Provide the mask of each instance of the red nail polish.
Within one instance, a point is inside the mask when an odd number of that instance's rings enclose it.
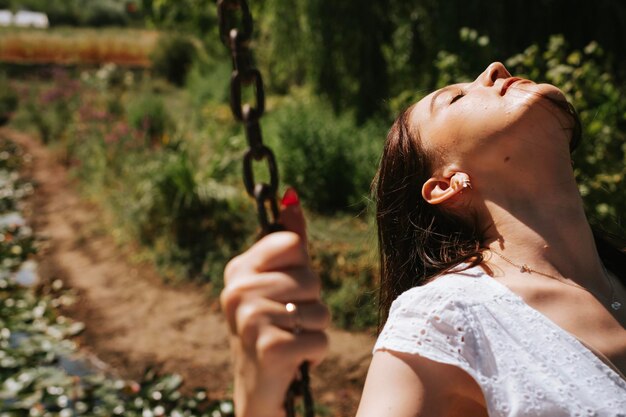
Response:
[[[294,188],[290,187],[285,191],[285,192],[283,197],[281,201],[281,205],[286,207],[289,206],[298,205],[300,201],[297,193]]]

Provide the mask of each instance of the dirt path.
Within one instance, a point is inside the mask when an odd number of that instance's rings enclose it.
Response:
[[[89,205],[78,197],[64,167],[58,163],[48,149],[29,136],[3,128],[2,133],[24,147],[32,156],[31,173],[38,186],[34,200],[31,223],[38,234],[50,240],[40,257],[40,271],[44,277],[60,278],[79,294],[79,301],[68,314],[87,325],[80,343],[123,377],[136,378],[150,365],[164,372],[181,373],[189,387],[205,386],[212,396],[227,396],[231,381],[231,368],[227,329],[221,315],[213,307],[202,290],[192,285],[176,288],[164,285],[152,266],[134,264],[102,229],[97,208]],[[330,330],[331,352],[329,357],[312,376],[314,395],[337,416],[354,415],[374,340],[371,336]]]

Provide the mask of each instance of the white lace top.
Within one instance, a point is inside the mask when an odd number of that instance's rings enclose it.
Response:
[[[556,417],[567,416],[626,417],[626,381],[573,336],[524,302],[522,298],[488,275],[479,266],[466,271],[445,275],[426,285],[410,289],[397,298],[391,306],[389,318],[374,347],[374,351],[383,349],[420,355],[429,359],[459,367],[476,380],[484,395],[489,416],[519,416]]]

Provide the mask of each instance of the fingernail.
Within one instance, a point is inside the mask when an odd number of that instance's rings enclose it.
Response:
[[[281,206],[285,206],[286,207],[295,205],[299,205],[299,198],[297,193],[294,188],[290,187],[289,186],[285,192],[283,197],[281,201]]]

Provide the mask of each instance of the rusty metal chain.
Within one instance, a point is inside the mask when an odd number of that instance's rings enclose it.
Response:
[[[231,52],[233,71],[231,77],[231,91],[230,104],[233,116],[244,124],[248,147],[243,158],[243,179],[247,193],[255,200],[262,235],[282,230],[282,226],[278,223],[279,212],[276,197],[279,180],[276,162],[272,150],[263,143],[260,121],[265,109],[265,96],[262,76],[258,69],[254,68],[252,56],[249,46],[253,30],[253,20],[246,0],[217,0],[220,35],[221,39]],[[298,376],[291,384],[287,393],[284,404],[287,417],[295,417],[295,397],[303,396],[304,417],[314,417],[313,401],[309,385],[308,362],[304,362],[300,367]],[[269,174],[269,183],[257,183],[254,175],[253,164],[266,161]],[[243,87],[253,87],[255,91],[255,103],[243,103]]]

